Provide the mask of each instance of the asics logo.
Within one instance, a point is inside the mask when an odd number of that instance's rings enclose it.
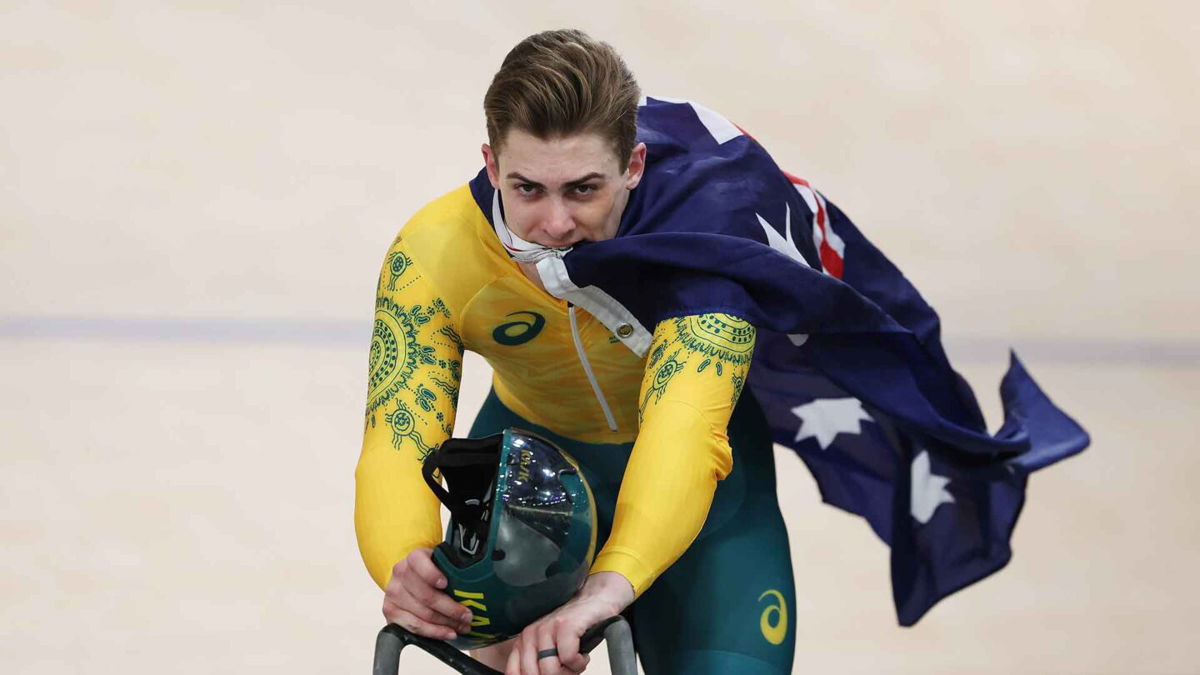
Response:
[[[528,311],[520,311],[507,314],[508,317],[524,316],[529,318],[524,320],[518,319],[497,326],[494,330],[492,335],[494,340],[499,344],[507,346],[515,346],[523,344],[532,340],[540,333],[545,324],[545,318],[536,312]]]
[[[787,605],[784,597],[779,591],[771,589],[766,591],[760,595],[759,601],[769,597],[775,602],[765,608],[760,617],[760,629],[765,639],[773,645],[778,645],[783,643],[787,635],[788,621]]]

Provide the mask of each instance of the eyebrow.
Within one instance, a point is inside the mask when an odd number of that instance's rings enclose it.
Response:
[[[565,187],[570,188],[580,185],[597,178],[601,179],[605,178],[605,174],[597,172],[592,172],[579,178],[564,183]],[[511,172],[505,177],[508,179],[514,179],[527,184],[541,188],[546,186],[536,181],[531,180],[516,172]]]

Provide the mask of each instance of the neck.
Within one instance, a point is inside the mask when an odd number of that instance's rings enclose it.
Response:
[[[546,289],[542,281],[534,263],[518,262],[518,265],[524,275],[540,289],[544,292],[549,293]]]

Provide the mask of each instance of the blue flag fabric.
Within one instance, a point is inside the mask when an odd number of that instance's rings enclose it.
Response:
[[[805,181],[785,173],[754,139],[713,111],[692,102],[647,97],[639,108],[638,139],[647,145],[647,169],[626,208],[615,239],[581,243],[561,258],[574,285],[602,289],[647,327],[674,316],[714,312],[737,315],[757,326],[757,346],[747,384],[765,410],[774,441],[795,450],[811,471],[826,502],[864,517],[878,536],[891,546],[893,594],[900,624],[912,625],[942,598],[1002,568],[1011,557],[1010,538],[1023,504],[1027,474],[1081,451],[1090,443],[1087,433],[1048,399],[1013,353],[1000,390],[1005,420],[996,434],[989,434],[972,390],[952,368],[941,345],[938,316],[901,272],[859,232],[846,216]],[[483,171],[470,184],[483,213],[492,221],[494,193]]]

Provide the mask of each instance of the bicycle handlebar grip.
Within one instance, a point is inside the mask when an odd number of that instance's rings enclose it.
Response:
[[[618,616],[604,622],[604,639],[608,647],[610,671],[612,675],[637,675],[636,653],[634,647],[630,626],[623,618]]]
[[[380,631],[377,636],[374,656],[373,675],[397,675],[399,656],[405,644],[402,637],[389,629],[393,624],[389,624]]]

